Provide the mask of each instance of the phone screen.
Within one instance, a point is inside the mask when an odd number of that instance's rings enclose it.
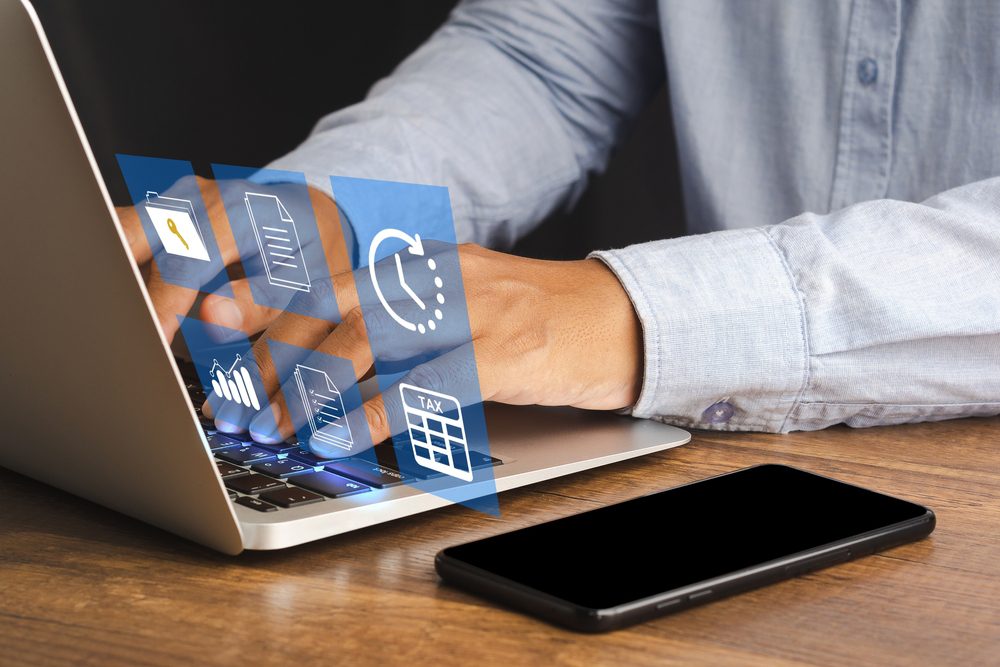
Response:
[[[607,609],[808,550],[924,515],[928,510],[918,505],[785,466],[763,465],[445,550],[447,556],[588,609]]]

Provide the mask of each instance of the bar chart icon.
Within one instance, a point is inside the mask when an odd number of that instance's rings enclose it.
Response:
[[[227,371],[217,359],[213,359],[213,364],[209,374],[211,378],[213,392],[216,396],[224,399],[255,410],[260,410],[261,406],[250,375],[247,369],[242,363],[242,356],[237,354],[235,360]]]

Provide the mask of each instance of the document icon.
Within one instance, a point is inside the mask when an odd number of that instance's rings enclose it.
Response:
[[[155,192],[147,191],[145,208],[165,252],[174,255],[205,261],[210,261],[204,238],[194,210],[193,204],[190,200],[161,196]]]
[[[426,468],[466,481],[473,481],[473,475],[460,404],[455,397],[401,382],[399,387],[414,457],[417,463]]]
[[[245,202],[269,283],[275,286],[308,292],[311,288],[311,282],[304,262],[300,240],[294,221],[278,197],[268,194],[245,192]]]
[[[348,450],[353,448],[353,440],[342,397],[337,387],[325,371],[297,364],[294,373],[295,380],[312,437],[319,441]]]

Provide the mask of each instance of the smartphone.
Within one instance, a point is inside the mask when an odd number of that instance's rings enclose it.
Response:
[[[597,632],[613,630],[926,537],[935,528],[934,512],[919,505],[788,466],[759,465],[531,527],[445,549],[436,555],[436,570],[445,582],[576,631]]]

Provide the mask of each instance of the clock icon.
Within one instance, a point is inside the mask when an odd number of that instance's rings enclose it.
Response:
[[[433,275],[433,284],[437,291],[435,296],[436,304],[428,304],[412,289],[405,276],[401,256],[402,250],[393,255],[400,287],[427,317],[426,322],[413,322],[401,316],[391,305],[385,297],[375,270],[377,251],[380,244],[389,239],[399,239],[407,244],[406,251],[412,256],[423,257],[425,253],[419,234],[410,235],[400,230],[391,228],[381,230],[374,238],[369,246],[368,264],[369,272],[376,295],[385,311],[401,326],[410,331],[415,331],[421,334],[436,330],[438,321],[443,320],[444,314],[440,307],[445,302],[444,295],[441,291],[444,283],[437,271],[437,264],[433,258],[427,258],[426,263]]]

